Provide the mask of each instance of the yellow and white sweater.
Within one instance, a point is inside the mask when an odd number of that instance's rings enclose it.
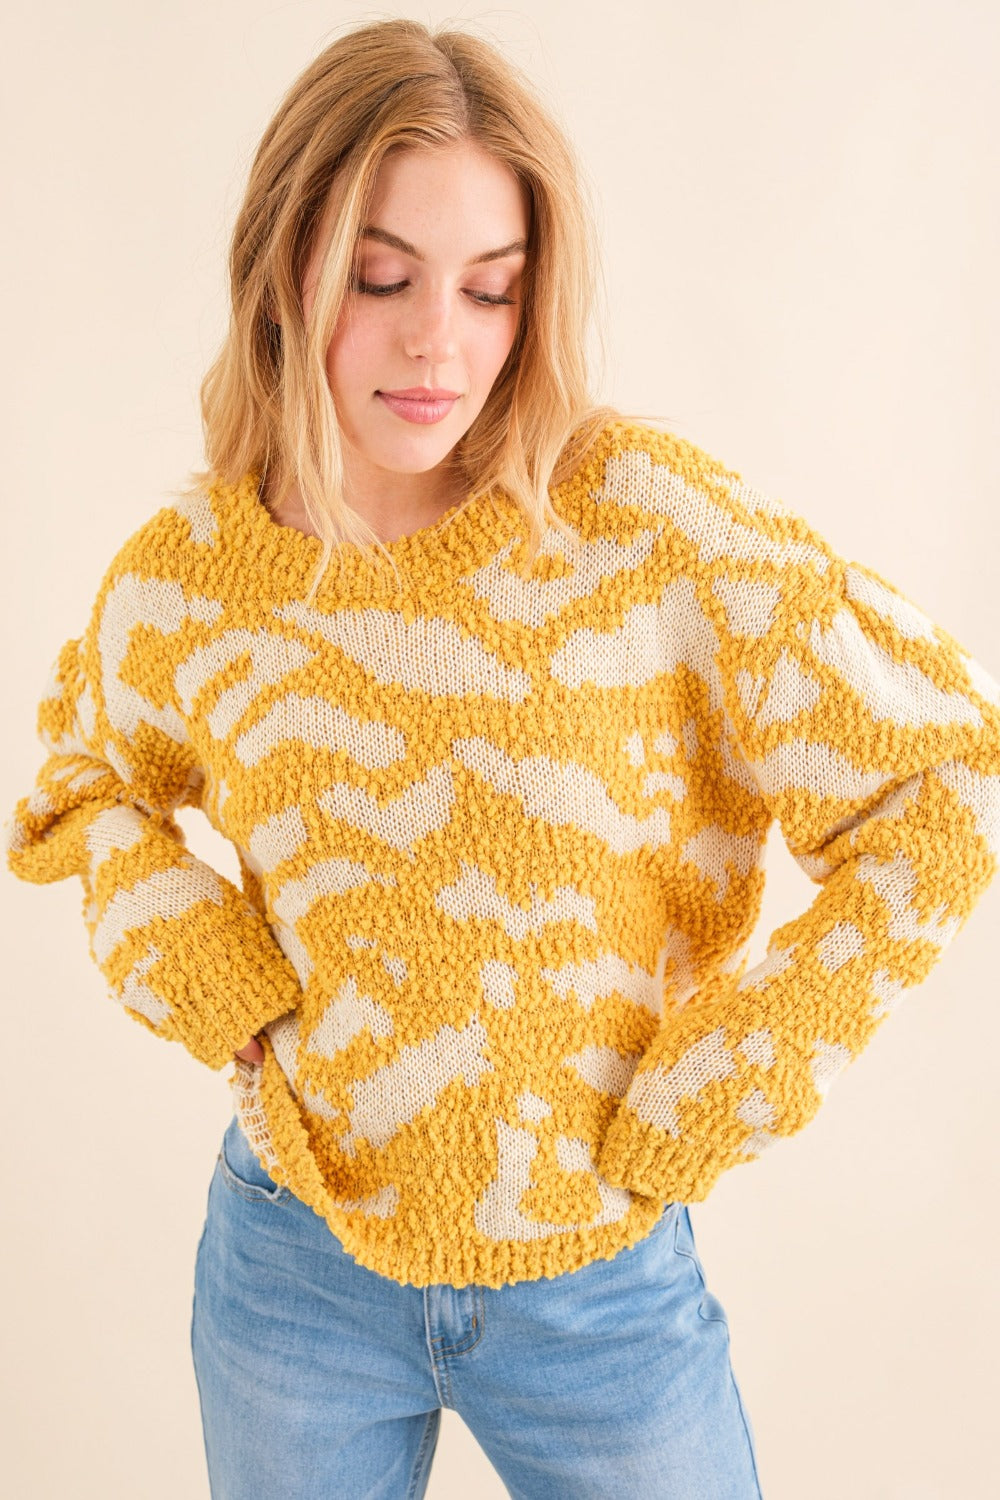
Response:
[[[1000,686],[948,635],[870,569],[841,560],[807,524],[686,441],[623,422],[610,426],[553,501],[580,541],[550,531],[530,574],[516,571],[525,524],[510,499],[478,499],[390,547],[406,586],[346,549],[309,608],[304,606],[321,544],[271,519],[252,479],[158,511],[124,545],[105,576],[86,633],[62,647],[38,719],[49,758],[5,828],[9,867],[29,881],[81,875],[92,954],[125,1010],[214,1069],[260,1032],[265,1062],[235,1064],[235,1107],[263,1165],[321,1215],[352,1257],[400,1283],[501,1284],[569,1271],[638,1241],[668,1200],[703,1200],[722,1172],[807,1124],[833,1080],[954,936],[995,871],[1000,850]],[[765,834],[776,817],[793,856],[819,889],[808,910],[773,934],[765,961],[746,972],[746,944],[761,907]],[[197,805],[239,851],[242,892],[189,853],[173,813]]]

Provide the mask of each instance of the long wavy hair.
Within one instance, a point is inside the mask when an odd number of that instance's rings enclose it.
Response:
[[[379,167],[389,150],[432,148],[469,139],[511,169],[528,195],[530,226],[519,325],[513,346],[482,410],[452,455],[469,498],[499,490],[513,498],[528,520],[527,562],[533,561],[546,525],[574,536],[552,505],[549,489],[566,477],[614,411],[594,404],[588,394],[586,345],[598,282],[595,239],[575,156],[562,131],[518,72],[494,47],[471,34],[398,19],[355,28],[325,49],[292,85],[260,140],[233,235],[230,257],[231,315],[228,335],[200,390],[208,471],[193,476],[199,488],[217,479],[233,485],[252,472],[273,507],[295,484],[310,522],[324,547],[311,598],[338,546],[347,543],[393,562],[374,532],[344,498],[342,440],[326,373],[325,354],[350,287],[356,248]],[[337,203],[308,325],[302,311],[302,280],[335,184]]]

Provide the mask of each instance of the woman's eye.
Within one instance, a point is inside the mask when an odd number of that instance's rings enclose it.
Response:
[[[362,294],[376,296],[389,296],[406,288],[407,282],[403,281],[387,284],[369,283],[360,278],[356,278],[354,282],[354,289]]]
[[[513,305],[514,299],[505,295],[499,294],[493,294],[485,292],[471,292],[470,294],[473,299],[482,305],[491,306],[506,306]]]

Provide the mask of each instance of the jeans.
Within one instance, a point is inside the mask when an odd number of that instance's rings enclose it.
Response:
[[[495,1287],[403,1286],[357,1263],[313,1210],[265,1174],[233,1118],[225,1134],[210,1185],[206,1221],[197,1252],[191,1340],[213,1500],[417,1500],[426,1492],[443,1406],[458,1412],[515,1500],[760,1500],[753,1435],[730,1365],[728,1326],[723,1308],[706,1286],[686,1206],[671,1202],[647,1237],[634,1246],[563,1275]]]

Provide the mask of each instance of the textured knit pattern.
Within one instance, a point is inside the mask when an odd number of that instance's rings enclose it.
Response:
[[[158,511],[122,548],[105,576],[86,632],[61,650],[38,719],[49,759],[6,827],[9,866],[28,881],[82,876],[91,952],[124,1010],[215,1069],[260,1030],[265,1062],[235,1065],[235,1106],[263,1165],[315,1209],[359,1262],[402,1283],[500,1284],[574,1269],[638,1241],[668,1200],[703,1200],[721,1174],[807,1124],[835,1078],[953,938],[994,873],[1000,848],[1000,687],[955,641],[880,576],[839,558],[807,523],[680,438],[621,423],[610,427],[553,500],[578,540],[549,531],[535,565],[524,568],[524,521],[507,497],[479,498],[390,547],[404,586],[347,549],[308,608],[303,602],[321,544],[271,519],[252,479]],[[746,944],[760,910],[764,840],[773,820],[818,892],[806,911],[774,934],[764,961],[747,972]],[[239,851],[242,891],[190,855],[173,814],[196,805]]]

